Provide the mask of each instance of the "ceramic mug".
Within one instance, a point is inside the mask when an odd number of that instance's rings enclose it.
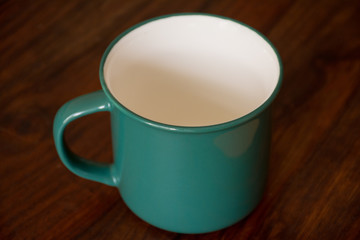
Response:
[[[54,119],[54,138],[57,151],[64,165],[71,171],[81,177],[112,186],[117,187],[125,203],[138,217],[159,228],[180,233],[203,233],[218,230],[231,225],[247,216],[260,202],[266,182],[270,140],[270,106],[280,87],[282,72],[280,57],[271,43],[261,34],[247,25],[225,17],[207,14],[186,13],[162,16],[140,23],[118,36],[105,51],[100,66],[100,78],[102,90],[73,99],[62,106]],[[101,164],[83,158],[71,152],[65,143],[63,133],[68,123],[86,115],[102,111],[109,111],[111,116],[111,128],[114,160],[112,164]]]

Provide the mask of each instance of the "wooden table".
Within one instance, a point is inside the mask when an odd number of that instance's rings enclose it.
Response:
[[[122,1],[39,1],[1,1],[0,7],[0,157],[0,239],[199,239],[360,239],[360,6],[359,1],[321,0],[292,1],[288,0],[272,1],[240,1],[230,0],[220,1],[198,0],[186,1],[144,0]],[[52,122],[57,109],[65,102],[77,96],[100,89],[98,70],[100,59],[107,45],[120,33],[129,27],[143,20],[164,14],[177,12],[204,12],[218,14],[234,18],[252,26],[265,34],[279,50],[284,64],[284,79],[282,89],[273,106],[273,132],[269,179],[266,192],[262,202],[253,213],[244,220],[224,230],[202,235],[185,235],[168,232],[153,227],[136,217],[125,205],[116,189],[80,178],[70,173],[61,163],[55,150],[52,138]],[[108,113],[99,113],[72,123],[66,131],[66,138],[73,150],[82,156],[99,161],[110,162],[112,158],[109,117]]]

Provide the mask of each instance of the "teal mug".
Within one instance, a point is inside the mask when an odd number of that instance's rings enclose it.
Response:
[[[100,63],[100,78],[102,90],[73,99],[61,107],[54,120],[54,138],[57,151],[64,165],[72,172],[81,177],[118,188],[125,203],[138,217],[159,228],[180,233],[203,233],[218,230],[231,225],[247,216],[260,202],[266,182],[270,143],[270,106],[280,88],[282,69],[279,55],[270,42],[261,34],[247,25],[225,17],[206,14],[186,13],[162,16],[141,23],[129,29],[117,37],[106,50]],[[85,159],[71,152],[64,141],[64,130],[68,123],[86,115],[102,111],[110,112],[114,162],[110,164],[103,164]]]

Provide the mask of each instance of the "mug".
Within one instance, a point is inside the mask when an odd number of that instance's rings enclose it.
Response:
[[[256,30],[238,21],[217,15],[194,13],[182,13],[163,16],[151,19],[134,26],[118,36],[105,51],[100,64],[100,78],[102,90],[78,97],[64,104],[56,114],[53,131],[56,148],[62,162],[73,173],[81,177],[118,188],[125,203],[137,216],[152,225],[165,230],[181,233],[206,233],[227,227],[246,217],[260,202],[265,188],[270,145],[270,106],[280,88],[282,76],[282,67],[279,55],[271,43]],[[110,112],[114,161],[109,165],[88,160],[74,154],[66,145],[63,134],[68,123],[89,114],[103,111]]]

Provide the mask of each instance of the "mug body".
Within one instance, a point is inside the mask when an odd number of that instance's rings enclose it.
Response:
[[[115,175],[119,177],[117,186],[125,203],[140,218],[157,227],[170,231],[182,233],[201,233],[213,231],[224,228],[237,222],[251,212],[259,202],[263,193],[266,180],[270,140],[269,111],[265,110],[254,118],[242,124],[225,129],[202,133],[188,132],[179,133],[155,127],[133,119],[114,107],[111,113],[115,169]]]
[[[272,45],[260,34],[246,25],[227,18],[204,14],[179,14],[165,16],[147,21],[130,29],[115,39],[104,54],[100,68],[100,77],[103,89],[112,104],[111,117],[114,157],[113,175],[116,179],[117,186],[124,201],[131,210],[142,219],[155,226],[170,231],[182,233],[204,233],[224,228],[233,224],[242,219],[254,209],[260,201],[265,187],[270,146],[270,105],[280,86],[281,74],[280,59]]]

